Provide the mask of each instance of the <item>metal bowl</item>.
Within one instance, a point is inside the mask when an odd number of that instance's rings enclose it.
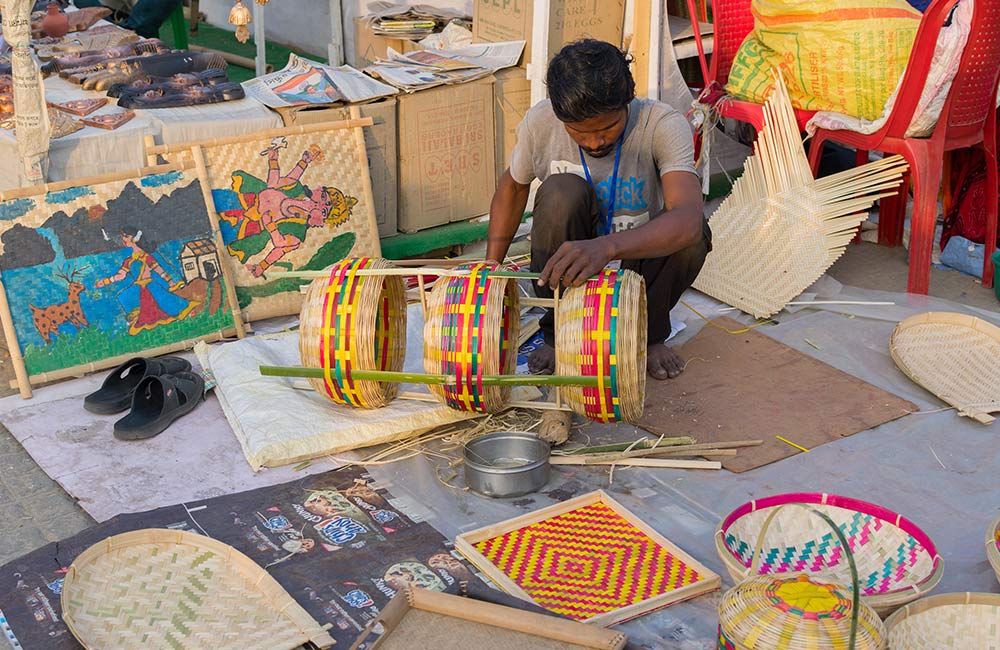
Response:
[[[469,488],[480,494],[491,497],[514,497],[536,491],[548,482],[550,467],[549,463],[550,445],[533,434],[525,432],[497,432],[480,436],[466,443],[464,450],[464,459],[466,482]]]

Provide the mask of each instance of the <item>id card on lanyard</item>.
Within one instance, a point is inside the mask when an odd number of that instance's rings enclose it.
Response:
[[[599,215],[601,218],[604,235],[610,234],[613,230],[613,221],[617,190],[617,180],[619,168],[620,158],[624,136],[623,132],[617,143],[613,171],[610,183],[610,191],[607,215],[600,215],[601,209],[599,204],[598,207]],[[582,147],[578,147],[580,158],[585,174],[587,181],[597,194],[597,188],[594,183]]]

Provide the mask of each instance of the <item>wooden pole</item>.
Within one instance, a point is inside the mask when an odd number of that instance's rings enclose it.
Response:
[[[14,368],[17,386],[22,399],[28,399],[32,397],[31,386],[14,325],[12,315],[7,297],[6,291],[0,279],[0,316],[9,354]]]
[[[227,257],[227,249],[222,236],[219,224],[219,219],[211,193],[210,177],[208,173],[204,152],[200,145],[191,149],[193,155],[201,190],[208,214],[213,233],[213,237],[219,257],[222,277],[222,284],[225,286],[229,305],[232,312],[234,325],[239,339],[245,338],[246,332],[244,325],[230,265],[230,261]]]
[[[374,126],[373,118],[362,118],[354,120],[341,120],[322,123],[300,125],[291,127],[283,127],[234,136],[183,143],[159,145],[146,152],[161,155],[189,150],[197,146],[207,147],[242,143],[260,140],[269,140],[279,136],[299,135],[317,132],[369,126]]]

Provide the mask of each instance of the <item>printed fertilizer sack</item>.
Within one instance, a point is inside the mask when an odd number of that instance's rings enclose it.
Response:
[[[754,29],[743,42],[733,62],[726,89],[731,96],[762,104],[772,89],[770,70],[775,65],[781,69],[794,106],[802,109],[832,111],[867,119],[877,118],[904,71],[922,15],[903,0],[839,0],[830,4],[813,0],[753,0]]]

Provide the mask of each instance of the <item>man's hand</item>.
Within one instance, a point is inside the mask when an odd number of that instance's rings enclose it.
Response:
[[[538,281],[539,286],[549,285],[554,291],[560,284],[565,287],[575,287],[580,286],[603,269],[612,260],[613,252],[606,237],[599,237],[595,239],[570,241],[564,242],[546,264]]]

